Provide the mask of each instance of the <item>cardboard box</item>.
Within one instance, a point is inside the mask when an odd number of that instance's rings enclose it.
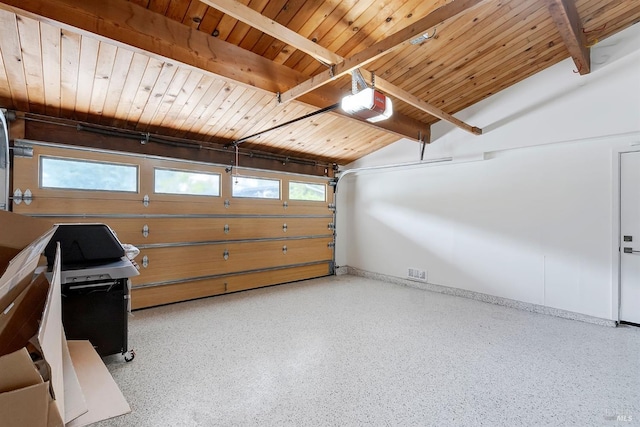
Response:
[[[6,212],[0,210],[0,330],[0,418],[3,426],[66,426],[80,427],[98,421],[130,412],[130,408],[99,356],[88,342],[73,342],[71,353],[62,328],[61,313],[60,254],[56,254],[51,280],[47,280],[44,273],[36,274],[40,267],[42,252],[55,231],[55,227],[44,221]],[[87,404],[96,400],[102,404]]]
[[[62,426],[63,422],[56,406],[52,401],[49,382],[45,382],[35,367],[26,348],[22,349],[0,358],[0,402],[0,414],[2,414],[3,424],[9,427],[30,426]]]
[[[4,304],[10,304],[26,287],[31,282],[34,271],[40,262],[42,252],[57,228],[52,223],[0,210],[0,310],[5,311]]]

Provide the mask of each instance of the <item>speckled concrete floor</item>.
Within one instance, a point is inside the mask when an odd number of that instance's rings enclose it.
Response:
[[[135,312],[130,321],[129,342],[138,355],[132,363],[123,363],[120,357],[109,357],[106,363],[134,411],[130,414],[103,422],[99,426],[440,426],[628,426],[640,424],[640,328],[598,326],[352,276],[339,276],[239,293]]]

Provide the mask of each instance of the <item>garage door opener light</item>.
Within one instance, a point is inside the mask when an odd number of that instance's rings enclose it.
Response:
[[[375,123],[387,119],[392,116],[393,112],[392,100],[381,92],[375,89],[373,73],[372,78],[373,87],[369,87],[360,73],[357,69],[352,72],[352,94],[344,97],[341,102],[341,108],[348,113],[364,119],[372,123]],[[364,89],[357,91],[358,84],[364,86]]]

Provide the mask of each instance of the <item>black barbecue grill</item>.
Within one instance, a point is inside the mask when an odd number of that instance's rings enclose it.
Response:
[[[134,358],[133,350],[128,350],[128,318],[130,291],[129,278],[139,274],[138,270],[125,255],[125,251],[112,230],[106,224],[60,224],[45,250],[49,271],[52,267],[57,241],[61,244],[61,259],[62,320],[67,339],[89,340],[101,356],[122,353],[128,362]]]

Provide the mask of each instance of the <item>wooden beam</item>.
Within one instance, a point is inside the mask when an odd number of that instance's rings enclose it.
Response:
[[[313,51],[305,50],[304,46],[310,41],[281,24],[267,18],[235,0],[202,0],[213,7],[233,16],[237,19],[294,47],[301,50],[319,60],[333,64],[346,61],[345,59],[323,47],[312,43],[314,47]],[[482,129],[467,124],[438,108],[426,102],[380,78],[376,77],[377,87],[389,94],[413,106],[438,118],[449,122],[463,129],[476,135],[481,135]],[[446,13],[452,13],[448,11],[443,11],[439,8],[435,12],[440,11],[435,18],[428,14],[429,20],[440,19]],[[362,73],[367,80],[371,81],[371,73],[363,69]],[[413,26],[409,27],[414,35],[416,30]],[[380,42],[390,40],[393,36]],[[477,0],[471,3],[478,4]],[[424,22],[424,18],[418,22]],[[401,31],[395,34],[397,35],[403,32]]]
[[[268,18],[256,11],[235,0],[199,0],[202,2],[228,15],[294,47],[327,64],[335,64],[343,60],[340,56],[328,50],[295,32],[289,30],[277,22]],[[288,31],[282,31],[283,28]]]
[[[375,79],[375,84],[376,88],[407,103],[420,110],[428,113],[442,120],[449,122],[466,131],[475,135],[482,135],[482,129],[470,125],[464,122],[436,107],[426,102],[404,90],[376,76]],[[371,81],[371,73],[361,69],[362,76],[367,80]]]
[[[435,26],[482,3],[487,0],[454,0],[435,10],[416,22],[371,46],[337,64],[333,67],[309,79],[303,83],[281,94],[281,102],[286,102],[297,98],[322,86],[350,72],[355,69],[363,66],[398,48],[405,46],[418,37],[422,36]]]
[[[106,2],[79,0],[0,0],[0,8],[22,16],[27,16],[62,28],[124,47],[162,61],[177,62],[206,74],[272,94],[281,92],[304,81],[307,77],[299,72],[214,37],[125,0],[111,0]],[[367,125],[408,138],[415,139],[419,132],[429,125],[406,116],[395,115],[394,120],[376,123],[362,122]],[[342,95],[337,89],[326,87],[300,99],[300,101],[319,108],[323,108],[338,101]],[[333,113],[352,120],[359,120],[348,114],[337,111]]]
[[[125,0],[111,0],[107,2],[76,0],[0,0],[0,8],[21,15],[25,15],[43,22],[48,22],[68,30],[109,42],[115,42],[121,46],[132,48],[139,53],[150,54],[163,61],[177,61],[189,66],[214,73],[218,76],[243,84],[275,93],[281,87],[274,77],[282,70],[274,64],[256,55],[158,14]],[[286,73],[283,77],[287,80],[295,80],[301,78],[291,73]]]
[[[582,26],[578,12],[574,0],[547,0],[548,9],[565,44],[580,74],[585,75],[590,73],[590,48],[587,46],[586,37],[582,30]]]

